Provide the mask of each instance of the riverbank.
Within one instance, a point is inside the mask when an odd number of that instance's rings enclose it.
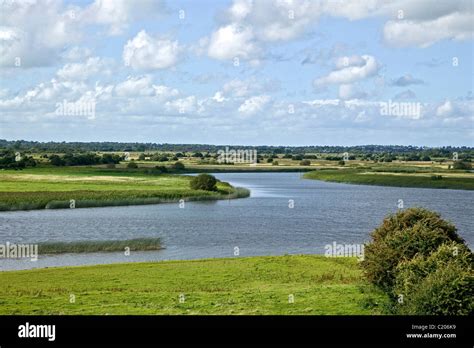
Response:
[[[400,187],[428,188],[443,189],[470,190],[474,190],[474,174],[461,172],[455,173],[439,172],[411,172],[413,173],[382,171],[378,172],[365,169],[340,169],[336,170],[320,170],[309,172],[304,174],[302,178],[332,182],[353,184],[370,185]]]
[[[56,268],[19,271],[0,272],[0,303],[0,314],[99,314],[133,314],[224,314],[351,315],[365,315],[380,314],[382,305],[386,300],[385,296],[364,283],[356,258],[330,258],[313,255],[274,256],[138,263]]]
[[[230,199],[248,197],[250,192],[243,188],[236,188],[224,182],[217,182],[217,191],[194,190],[190,188],[190,176],[169,174],[151,175],[141,171],[126,170],[116,171],[90,167],[76,168],[41,168],[22,171],[0,171],[0,211],[73,208],[112,206],[151,204],[177,202],[182,199],[188,201]]]

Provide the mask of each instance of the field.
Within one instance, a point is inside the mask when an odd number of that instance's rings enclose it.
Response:
[[[22,271],[0,272],[0,314],[135,314],[287,314],[291,315],[304,314],[348,314],[361,315],[380,314],[387,298],[363,282],[356,258],[327,258],[322,256],[298,255],[285,256],[173,261],[56,268]]]
[[[72,199],[76,208],[84,207],[139,204],[150,204],[173,201],[181,199],[191,200],[220,199],[234,198],[248,195],[248,191],[234,188],[226,183],[218,183],[216,192],[197,190],[192,190],[189,185],[190,177],[179,175],[168,175],[164,174],[156,175],[137,170],[108,169],[95,167],[58,167],[54,168],[36,168],[19,171],[0,171],[0,210],[17,210],[55,208],[70,208]]]
[[[325,170],[318,170],[310,172],[304,174],[304,178],[318,180],[343,183],[386,186],[407,187],[433,188],[444,189],[451,189],[474,190],[474,174],[472,173],[435,170],[426,171],[421,169],[417,170],[411,170],[403,167],[393,168],[388,167],[384,170],[362,169],[357,168]]]

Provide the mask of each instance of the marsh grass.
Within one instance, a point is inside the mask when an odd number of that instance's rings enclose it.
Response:
[[[411,174],[397,174],[402,171],[398,170],[392,175],[386,171],[380,172],[368,172],[364,170],[346,169],[338,170],[319,170],[310,172],[304,174],[304,178],[324,181],[344,183],[382,186],[405,187],[437,188],[440,189],[451,189],[474,190],[474,177],[442,177],[442,180],[433,180],[431,176],[421,175],[416,175],[423,172],[414,172]]]
[[[113,240],[91,241],[60,242],[50,242],[38,244],[38,253],[43,254],[79,253],[104,252],[109,252],[124,251],[126,247],[131,251],[142,251],[159,250],[163,248],[159,238],[136,238],[138,239],[122,240]]]
[[[169,175],[151,176],[138,172],[121,176],[109,175],[115,171],[103,170],[94,170],[90,168],[79,169],[74,175],[68,168],[60,169],[53,173],[40,168],[37,172],[26,172],[12,176],[11,173],[0,173],[0,211],[28,210],[41,209],[55,209],[115,206],[153,204],[177,202],[182,199],[189,201],[228,199],[246,197],[250,194],[248,190],[235,188],[224,182],[217,182],[217,192],[212,192],[201,190],[192,190],[189,185],[191,177],[179,175]],[[124,174],[123,170],[117,173]]]

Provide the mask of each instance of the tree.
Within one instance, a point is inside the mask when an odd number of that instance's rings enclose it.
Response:
[[[127,168],[131,169],[135,169],[139,167],[138,166],[135,162],[131,161],[133,162],[129,162],[127,165]]]
[[[207,174],[199,174],[199,175],[192,178],[190,184],[191,189],[196,190],[216,191],[217,189],[217,185],[216,187],[217,182],[216,178],[214,176]]]

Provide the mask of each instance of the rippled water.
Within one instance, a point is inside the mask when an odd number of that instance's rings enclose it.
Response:
[[[303,253],[324,254],[324,245],[336,242],[342,244],[361,243],[369,239],[369,232],[378,225],[387,213],[396,211],[399,198],[403,200],[405,207],[420,206],[435,210],[454,223],[472,248],[474,241],[472,226],[474,191],[382,187],[340,184],[301,179],[300,173],[226,173],[215,175],[220,179],[252,190],[251,198],[211,202],[188,202],[183,209],[177,204],[170,204],[55,210],[43,210],[0,213],[0,243],[35,243],[49,241],[128,239],[143,237],[161,237],[166,249],[160,251],[134,252],[129,256],[119,253],[72,254],[52,256],[40,256],[39,261],[0,259],[0,269],[21,269],[41,267],[121,262],[222,257],[234,257],[237,252],[241,256]],[[294,208],[289,208],[289,200],[294,200]]]

